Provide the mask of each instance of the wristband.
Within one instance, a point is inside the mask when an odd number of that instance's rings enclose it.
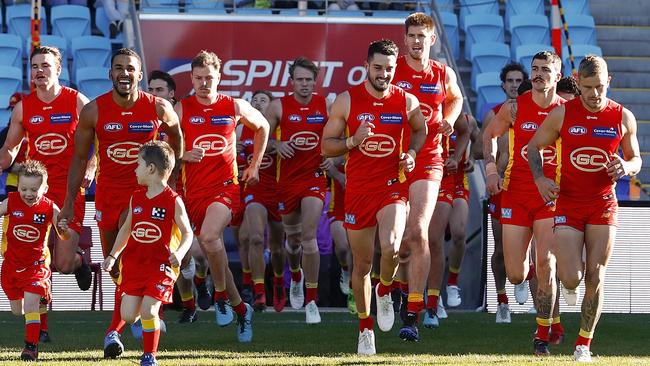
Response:
[[[348,150],[352,150],[352,149],[357,146],[354,143],[353,136],[349,136],[345,141],[346,146]]]
[[[498,175],[496,164],[494,162],[490,162],[485,165],[486,176],[494,175]]]
[[[114,258],[112,259],[116,260],[116,256],[115,258],[112,254],[110,254],[106,257]]]
[[[411,156],[415,161],[417,154],[417,152],[413,149],[409,149],[407,152],[408,155],[412,155]],[[412,154],[409,153],[413,152],[412,153]]]

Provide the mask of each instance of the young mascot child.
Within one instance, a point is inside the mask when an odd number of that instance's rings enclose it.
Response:
[[[124,293],[121,306],[121,315],[124,320],[134,322],[140,317],[142,321],[144,353],[141,358],[141,365],[146,366],[158,365],[155,356],[160,335],[160,321],[157,314],[162,303],[172,302],[173,287],[179,273],[180,262],[190,247],[192,240],[192,233],[185,208],[179,196],[167,185],[167,181],[174,167],[174,153],[167,143],[160,141],[153,141],[145,144],[140,148],[136,173],[138,183],[146,187],[133,192],[127,217],[119,232],[112,250],[103,263],[104,270],[110,271],[120,255],[120,277],[118,281]]]
[[[2,252],[4,259],[1,271],[1,285],[10,302],[11,309],[14,315],[25,315],[25,347],[21,354],[21,360],[34,361],[38,360],[38,345],[41,326],[39,306],[42,297],[49,298],[51,273],[50,268],[50,257],[47,245],[49,232],[52,225],[58,222],[59,208],[44,195],[47,190],[47,171],[41,162],[29,160],[18,167],[18,191],[9,193],[7,198],[0,205],[0,215],[4,216]],[[61,239],[66,240],[71,236],[66,220],[60,220],[58,224],[57,233]]]

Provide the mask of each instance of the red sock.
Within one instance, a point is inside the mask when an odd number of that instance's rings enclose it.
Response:
[[[245,315],[246,311],[246,307],[244,302],[242,300],[239,304],[233,307],[234,312],[239,315]]]
[[[551,325],[551,332],[557,334],[563,334],[565,331],[562,325],[562,323],[555,323]]]
[[[550,331],[551,327],[550,324],[552,322],[548,319],[536,318],[537,325],[537,329],[535,334],[535,338],[544,341],[548,342],[550,338]]]
[[[220,291],[215,290],[214,295],[213,297],[215,302],[222,300],[224,301],[228,300],[228,296],[226,290]]]
[[[531,280],[535,275],[535,267],[533,263],[531,263],[529,269],[528,276],[527,274],[526,280]]]
[[[407,311],[413,313],[418,313],[424,309],[424,301],[421,300],[417,301],[413,301],[409,300],[407,304]]]
[[[305,304],[309,304],[309,302],[314,301],[316,302],[318,297],[318,289],[317,287],[311,288],[309,287],[306,289]]]
[[[408,283],[404,282],[401,282],[400,284],[400,288],[401,292],[405,295],[408,295],[409,293],[409,287]]]
[[[254,293],[257,294],[264,294],[265,292],[265,286],[263,282],[258,282],[260,283],[254,283]]]
[[[39,339],[41,326],[40,319],[40,313],[26,313],[25,316],[25,342],[33,344],[39,344]]]
[[[194,310],[196,309],[196,305],[194,297],[190,299],[182,302],[182,305],[185,310],[186,309]]]
[[[506,293],[502,293],[504,294],[497,294],[497,298],[498,304],[508,304],[508,298]]]
[[[575,346],[583,345],[588,347],[589,348],[590,348],[590,344],[592,340],[592,338],[587,338],[580,335],[579,335],[576,341]]]
[[[427,306],[426,304],[427,309],[437,309],[439,299],[439,295],[428,295],[427,298]]]
[[[47,312],[45,313],[41,313],[40,316],[40,330],[48,332],[48,314]]]
[[[195,275],[193,279],[194,284],[197,286],[198,286],[205,282],[205,277],[200,277]]]
[[[160,330],[159,328],[152,331],[145,331],[143,328],[143,347],[144,353],[151,353],[155,354],[157,352],[160,335]]]
[[[115,301],[114,310],[112,316],[111,322],[108,329],[107,328],[106,335],[112,331],[116,331],[121,334],[123,330],[126,322],[122,320],[120,311],[121,311],[122,292],[117,285],[115,293]]]
[[[274,275],[273,280],[274,285],[277,286],[282,286],[283,284],[284,279],[283,276],[279,276],[279,277]]]
[[[242,284],[245,286],[251,286],[253,285],[251,272],[249,271],[242,271]]]
[[[362,319],[360,317],[359,322],[359,328],[360,332],[364,332],[362,331],[365,329],[373,330],[374,325],[374,321],[372,317],[370,316],[366,317],[368,318]]]
[[[300,282],[300,281],[302,277],[301,272],[300,270],[296,271],[291,270],[291,277],[294,282]]]
[[[389,294],[391,290],[392,284],[388,286],[381,282],[379,282],[377,289],[377,294],[380,296],[385,296]]]
[[[449,271],[448,278],[448,285],[451,286],[457,286],[458,277],[458,273],[455,273],[451,271]]]

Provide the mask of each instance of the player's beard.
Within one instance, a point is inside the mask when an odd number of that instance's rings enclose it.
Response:
[[[372,79],[368,79],[370,84],[373,88],[374,89],[379,92],[383,92],[387,90],[389,86],[390,82],[388,80],[384,83],[380,84],[380,82],[378,82],[376,78]]]

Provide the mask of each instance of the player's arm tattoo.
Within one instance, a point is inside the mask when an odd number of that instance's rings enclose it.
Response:
[[[581,323],[580,328],[586,331],[593,331],[600,316],[600,309],[604,294],[602,286],[601,288],[595,291],[591,297],[586,292],[584,297],[582,306]]]
[[[552,311],[552,307],[555,300],[551,292],[547,292],[543,289],[539,288],[537,292],[537,317],[544,319],[548,319],[551,318]]]
[[[528,149],[528,160],[529,166],[533,175],[534,179],[537,179],[544,176],[542,159],[541,154],[538,150],[531,151],[531,149]]]

